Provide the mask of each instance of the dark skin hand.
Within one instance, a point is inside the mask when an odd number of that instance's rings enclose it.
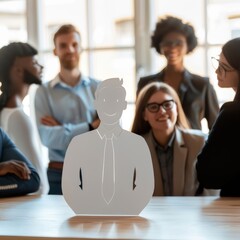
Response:
[[[9,173],[15,174],[17,176],[21,179],[25,180],[29,180],[30,178],[31,171],[30,170],[24,162],[16,160],[12,160],[8,161],[0,163],[0,176],[3,176]]]
[[[100,124],[100,119],[98,118],[94,120],[91,124],[94,129],[98,128],[98,127]]]

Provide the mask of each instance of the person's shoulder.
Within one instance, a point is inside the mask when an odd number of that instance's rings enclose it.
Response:
[[[0,129],[0,134],[2,138],[5,133],[3,129],[2,128],[1,126]]]
[[[45,95],[46,93],[46,91],[50,91],[51,86],[53,83],[54,79],[47,81],[38,86],[35,93],[35,97],[42,96],[40,95]]]
[[[188,69],[185,69],[184,72],[184,74],[186,78],[190,78],[193,82],[197,82],[201,83],[206,84],[210,82],[209,79],[210,78],[206,76],[202,76],[198,74],[190,72]]]
[[[92,82],[97,82],[98,83],[102,81],[96,78],[88,76],[90,77],[88,77],[91,83]]]
[[[191,82],[196,89],[201,92],[206,91],[203,89],[213,89],[213,87],[211,83],[210,82],[209,77],[191,73],[189,71],[185,71],[187,72],[185,73],[187,77],[188,78],[189,78]]]
[[[144,141],[148,141],[147,142],[152,140],[152,135],[150,131],[146,133],[142,135],[141,136],[146,140]]]
[[[227,102],[222,105],[219,112],[221,113],[219,114],[221,114],[225,113],[223,114],[233,115],[240,114],[240,102],[234,101],[230,102]]]
[[[229,131],[231,131],[235,129],[235,132],[237,128],[238,128],[240,120],[240,102],[235,101],[233,102],[227,102],[222,105],[219,111],[218,117],[217,118],[214,124],[213,129],[218,129],[219,133],[221,131],[223,132],[224,129],[232,129]]]
[[[88,76],[82,76],[82,79],[84,79],[85,85],[91,86],[90,87],[94,92],[99,84],[100,84],[101,80]]]
[[[202,76],[197,74],[191,73],[189,72],[190,75],[192,80],[194,81],[192,82],[195,82],[199,84],[206,85],[208,85],[210,82],[209,77],[205,76]]]
[[[19,130],[23,130],[22,129],[21,127],[27,125],[25,124],[29,124],[30,120],[28,116],[24,111],[22,107],[15,107],[17,108],[6,109],[8,110],[3,109],[2,114],[2,119],[3,129],[7,129],[8,133],[12,131],[10,130],[13,129],[18,129],[20,125],[20,128]],[[13,130],[14,134],[18,134]]]
[[[147,81],[153,80],[159,78],[160,74],[161,73],[156,73],[154,74],[148,75],[140,77],[139,82],[142,81],[144,82]]]
[[[56,76],[50,79],[48,79],[45,81],[40,85],[39,84],[39,88],[54,88],[54,86],[58,84],[60,82],[60,78],[58,73]]]
[[[98,139],[98,135],[96,129],[91,131],[90,131],[80,134],[77,135],[73,137],[71,143],[74,144],[79,144],[77,145],[82,144],[87,145],[93,141],[95,139],[93,138]]]
[[[138,138],[140,135],[134,133],[130,131],[123,129],[122,130],[121,136],[122,135],[124,135],[126,137]]]
[[[200,139],[205,140],[207,138],[207,134],[202,131],[203,130],[195,129],[182,129],[184,130],[180,130],[185,137],[188,137],[190,139]]]
[[[48,88],[53,80],[49,80],[51,81],[44,82],[40,85],[37,86],[37,91],[39,89],[43,89]]]
[[[31,121],[30,116],[27,115],[23,108],[17,108],[12,114],[9,119],[9,123],[11,121],[12,123],[16,122],[17,125],[27,126],[30,127],[31,125]],[[25,127],[24,129],[26,129]]]
[[[12,142],[10,138],[6,132],[4,131],[2,127],[0,127],[0,148],[3,148],[1,147],[5,144],[3,143]]]
[[[93,77],[87,76],[85,76],[81,77],[91,85],[95,85],[94,86],[99,84],[99,83],[102,81],[98,79]]]
[[[132,132],[125,130],[123,130],[122,134],[124,137],[125,138],[130,140],[126,142],[130,144],[133,143],[138,143],[136,144],[146,143],[144,138],[141,136]]]
[[[160,72],[155,74],[154,74],[141,77],[140,78],[137,85],[137,96],[138,94],[143,87],[149,83],[156,81],[161,81],[162,72]]]
[[[15,108],[12,112],[12,113],[9,117],[9,122],[11,118],[11,121],[16,121],[14,122],[22,121],[20,122],[24,121],[29,120],[29,118],[27,114],[26,114],[22,108]]]
[[[230,102],[225,102],[221,107],[221,109],[227,110],[230,109],[239,109],[240,111],[240,102],[236,101],[228,101]]]

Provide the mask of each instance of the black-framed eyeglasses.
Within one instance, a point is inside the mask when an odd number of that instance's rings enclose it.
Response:
[[[167,100],[161,103],[151,102],[153,103],[148,103],[146,106],[147,110],[152,113],[157,113],[159,110],[161,106],[164,110],[168,111],[166,110],[171,110],[173,107],[175,103],[175,102],[172,98],[171,100]]]
[[[174,39],[176,40],[164,40],[160,43],[160,47],[164,48],[177,47],[182,47],[184,44],[183,40],[179,39]]]
[[[215,57],[211,57],[211,59],[212,65],[214,69],[219,71],[219,74],[225,77],[226,76],[226,72],[232,72],[236,70],[234,69],[220,61],[219,59]]]

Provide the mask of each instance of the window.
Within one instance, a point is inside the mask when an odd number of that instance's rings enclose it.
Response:
[[[25,12],[26,14],[26,4],[25,0],[11,0],[13,1],[6,0],[2,0],[0,3],[0,33],[1,37],[0,42],[0,47],[14,41],[27,41],[27,30]]]
[[[45,81],[54,77],[59,70],[58,60],[52,55],[53,43],[53,35],[58,27],[62,24],[69,23],[74,24],[80,30],[82,37],[84,51],[81,57],[81,71],[85,74],[101,80],[114,77],[118,77],[123,79],[125,88],[127,92],[127,100],[131,105],[135,100],[135,84],[136,80],[135,75],[134,35],[133,22],[133,1],[126,0],[122,1],[102,0],[87,0],[83,1],[75,0],[56,0],[52,1],[44,0],[43,6],[44,12],[44,29],[45,33],[44,48]],[[132,114],[132,110],[128,108],[123,115],[123,127],[130,128],[129,114]],[[66,15],[66,8],[68,13],[72,13]]]
[[[40,62],[45,66],[44,73],[44,81],[48,81],[55,76],[59,69],[58,59],[52,55],[53,44],[52,40],[54,32],[61,24],[72,23],[78,27],[82,35],[84,51],[81,57],[81,69],[83,73],[102,80],[112,77],[118,77],[123,78],[125,87],[127,91],[128,108],[123,114],[123,126],[129,130],[134,112],[136,85],[139,76],[157,72],[165,65],[165,59],[156,54],[155,50],[150,48],[150,37],[159,17],[166,15],[174,15],[188,21],[194,26],[200,45],[186,59],[186,65],[189,70],[200,75],[208,75],[217,92],[220,104],[233,98],[233,91],[229,89],[220,89],[217,85],[216,75],[210,61],[211,57],[220,54],[222,44],[231,38],[240,36],[240,4],[239,0],[157,0],[80,0],[7,0],[1,0],[0,5],[0,30],[1,36],[0,47],[12,41],[30,41],[39,50]],[[39,36],[34,31],[39,28]],[[36,13],[31,15],[32,11]]]
[[[156,15],[160,17],[164,15],[173,15],[191,23],[194,27],[199,41],[199,45],[186,59],[186,67],[191,71],[201,75],[209,76],[211,81],[215,88],[217,93],[220,105],[226,101],[232,100],[234,93],[232,89],[222,89],[218,87],[217,82],[216,75],[211,65],[211,56],[215,56],[220,54],[222,44],[232,38],[240,36],[240,15],[238,10],[240,7],[240,2],[236,0],[205,0],[207,1],[197,0],[193,1],[189,0],[183,0],[179,1],[173,0],[154,0]],[[164,59],[160,59],[159,55],[153,53],[153,67],[154,71],[159,70],[158,62],[162,62],[164,66]],[[187,5],[190,10],[185,11]]]
[[[217,80],[216,76],[215,71],[211,66],[210,60],[212,56],[216,56],[220,54],[222,45],[231,38],[240,37],[240,16],[239,12],[240,6],[240,2],[236,0],[217,0],[219,1],[213,0],[208,0],[207,16],[208,24],[207,39],[208,43],[207,54],[209,69],[208,73],[211,79],[213,80],[214,86],[217,92],[220,105],[227,101],[232,100],[234,96],[234,91],[231,89],[227,89],[219,88],[217,84]]]

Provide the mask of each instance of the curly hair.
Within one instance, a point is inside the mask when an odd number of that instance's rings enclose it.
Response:
[[[186,38],[188,48],[187,53],[188,53],[194,50],[198,43],[193,26],[192,26],[188,23],[184,23],[181,19],[171,16],[167,16],[163,18],[162,18],[156,23],[156,27],[151,38],[151,47],[154,47],[159,54],[161,54],[160,44],[165,36],[169,33],[172,32],[177,32],[183,34]]]

